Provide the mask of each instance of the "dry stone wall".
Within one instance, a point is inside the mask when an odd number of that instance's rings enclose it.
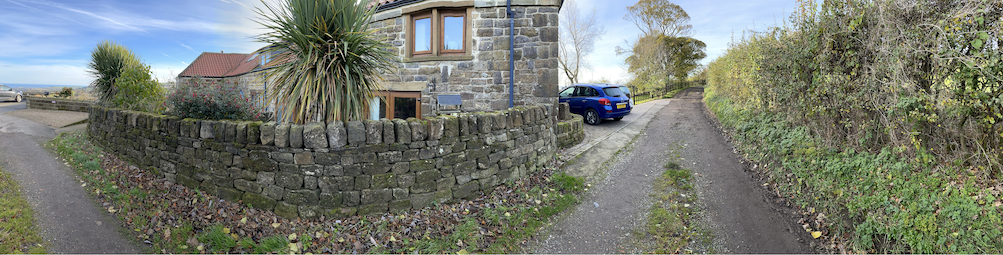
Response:
[[[26,101],[26,107],[30,109],[53,110],[84,112],[88,112],[90,107],[95,103],[91,101],[88,101],[56,98],[44,97],[25,97]]]
[[[446,202],[475,197],[507,181],[515,179],[537,170],[555,154],[555,111],[547,104],[495,112],[436,117],[423,119],[353,121],[299,125],[253,122],[195,120],[95,106],[91,108],[89,132],[91,139],[113,153],[154,172],[167,180],[202,190],[228,200],[241,202],[252,207],[271,210],[286,218],[336,217],[371,214],[425,207],[436,201]]]

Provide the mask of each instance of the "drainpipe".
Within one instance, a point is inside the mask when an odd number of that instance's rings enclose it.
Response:
[[[514,14],[511,8],[511,0],[507,0],[507,15],[509,16],[510,32],[510,42],[509,49],[510,47],[509,68],[510,75],[509,92],[509,108],[514,107]]]

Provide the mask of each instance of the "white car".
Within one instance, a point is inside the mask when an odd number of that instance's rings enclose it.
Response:
[[[21,91],[15,91],[11,88],[7,86],[3,85],[0,85],[0,101],[10,101],[21,102],[23,97],[23,95]]]

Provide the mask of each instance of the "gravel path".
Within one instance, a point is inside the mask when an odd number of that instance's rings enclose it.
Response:
[[[663,166],[670,158],[670,153],[681,158],[679,163],[694,172],[698,197],[705,223],[714,236],[715,253],[814,253],[803,240],[810,237],[795,224],[793,211],[772,201],[770,194],[759,185],[734,153],[730,144],[722,137],[713,124],[703,113],[702,88],[691,88],[682,92],[659,112],[628,148],[611,162],[604,179],[593,184],[588,196],[562,220],[545,230],[546,236],[540,236],[542,241],[535,246],[534,253],[639,253],[626,245],[634,228],[643,224],[644,214],[649,206],[652,181],[664,171]]]
[[[42,236],[49,244],[48,253],[139,253],[140,249],[122,237],[116,220],[96,206],[76,179],[73,171],[39,145],[55,137],[55,128],[16,117],[11,115],[26,117],[17,110],[24,109],[24,104],[0,103],[0,163],[7,172],[11,173],[21,186],[26,199],[32,207]],[[40,119],[48,119],[52,116],[39,116]]]

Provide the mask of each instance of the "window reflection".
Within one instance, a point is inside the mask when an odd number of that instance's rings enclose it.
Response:
[[[416,19],[414,22],[414,52],[431,51],[431,18],[424,18],[420,19]]]
[[[463,31],[464,25],[464,17],[447,17],[449,16],[443,18],[443,46],[445,50],[463,50],[463,43],[464,35]]]

